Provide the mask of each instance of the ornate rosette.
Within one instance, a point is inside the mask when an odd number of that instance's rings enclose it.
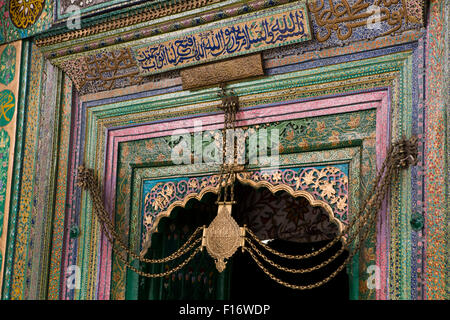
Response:
[[[326,211],[337,224],[340,229],[348,223],[348,176],[337,167],[328,166],[324,167],[310,167],[275,170],[268,171],[264,170],[258,170],[242,172],[237,174],[237,181],[256,187],[268,187],[273,193],[275,189],[280,188],[292,195],[296,193],[308,194],[308,201],[312,200],[327,205]],[[151,190],[144,195],[143,216],[143,226],[145,230],[142,234],[144,253],[149,243],[150,235],[157,230],[158,221],[163,217],[169,216],[172,209],[178,206],[184,207],[189,200],[194,198],[199,200],[208,192],[217,193],[219,178],[216,174],[211,176],[186,178],[179,180],[160,182],[153,186]]]
[[[45,0],[10,0],[9,12],[10,14],[11,20],[16,27],[24,29],[34,24],[41,14],[43,10],[45,4]]]

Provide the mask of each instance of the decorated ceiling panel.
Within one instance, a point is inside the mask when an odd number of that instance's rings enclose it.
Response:
[[[109,9],[125,4],[130,4],[140,2],[144,2],[141,0],[60,0],[55,2],[57,15],[56,19],[59,20],[64,19],[70,17],[73,12],[78,9],[81,14],[85,14],[98,12],[102,10]],[[150,2],[155,2],[154,0]]]

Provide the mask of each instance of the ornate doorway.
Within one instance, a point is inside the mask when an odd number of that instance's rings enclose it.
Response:
[[[281,295],[287,299],[314,298],[319,297],[349,299],[349,277],[344,269],[335,278],[322,287],[310,290],[295,290],[281,286],[262,272],[248,254],[238,250],[230,260],[226,269],[221,274],[216,270],[213,259],[204,251],[177,273],[163,278],[151,279],[141,277],[139,281],[139,299],[172,300],[197,299],[201,300],[214,299],[253,299],[263,300],[276,299]],[[262,239],[267,240],[269,247],[288,254],[305,254],[324,246],[338,233],[339,225],[321,206],[312,206],[305,197],[294,197],[284,191],[273,193],[266,188],[257,189],[239,183],[236,185],[237,203],[233,209],[233,216],[241,226],[245,224]],[[202,199],[189,201],[184,208],[178,207],[174,208],[169,216],[159,220],[158,232],[153,234],[150,248],[146,255],[151,258],[159,258],[171,254],[184,242],[197,227],[209,224],[214,218],[217,209],[216,198],[212,193],[206,193]],[[317,282],[328,276],[346,257],[348,253],[344,253],[338,259],[318,270],[304,274],[276,274],[289,282],[307,284]],[[270,258],[285,266],[293,268],[302,268],[314,266],[326,260],[338,251],[342,244],[339,242],[318,256],[302,261]],[[172,266],[168,264],[157,266],[147,266],[147,272],[161,272]]]

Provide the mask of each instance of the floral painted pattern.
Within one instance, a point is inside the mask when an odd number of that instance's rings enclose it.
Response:
[[[6,86],[10,83],[11,83],[14,78],[15,72],[16,50],[14,46],[10,45],[7,45],[1,54],[0,59],[0,83]]]
[[[0,236],[2,235],[3,229],[4,212],[5,206],[5,202],[7,186],[7,178],[9,157],[10,139],[8,134],[3,128],[0,131]]]
[[[370,174],[375,166],[375,145],[371,140],[376,128],[376,112],[372,109],[358,112],[310,118],[304,118],[274,123],[265,124],[269,137],[271,128],[280,130],[280,154],[292,154],[292,156],[281,161],[281,165],[291,167],[297,163],[307,163],[316,164],[323,163],[324,159],[322,156],[314,155],[305,162],[293,154],[317,150],[324,150],[330,147],[337,147],[341,148],[353,146],[353,141],[363,141],[363,149],[361,163],[364,173],[361,177],[362,183],[358,183],[356,189],[364,194],[370,180]],[[139,244],[144,238],[147,230],[146,223],[151,223],[162,210],[158,212],[153,211],[151,201],[147,207],[147,214],[144,214],[144,200],[148,192],[159,182],[164,182],[157,188],[162,188],[165,183],[170,181],[178,183],[177,178],[145,181],[140,195],[133,196],[134,200],[130,200],[132,193],[139,189],[134,187],[133,171],[136,165],[152,166],[156,170],[170,165],[168,172],[164,171],[160,176],[179,176],[178,166],[172,166],[170,137],[159,137],[120,143],[119,148],[119,156],[117,172],[117,184],[115,210],[115,222],[119,232],[132,235],[131,244],[136,244],[135,250],[140,251]],[[126,278],[123,266],[118,258],[113,255],[112,268],[111,296],[115,299],[125,299]],[[338,133],[338,144],[331,141],[332,132]],[[139,208],[133,211],[131,221],[128,215],[130,207]],[[334,165],[342,170],[348,175],[348,170],[344,170],[340,165]],[[205,172],[196,168],[193,172]],[[201,185],[203,177],[197,177]],[[330,151],[324,151],[324,157],[329,158],[325,155]],[[208,172],[215,172],[215,168],[207,171]],[[133,216],[139,212],[139,217]],[[320,168],[314,165],[315,170]],[[275,181],[279,175],[275,175]],[[339,194],[337,188],[335,194]],[[294,187],[296,182],[292,182]]]
[[[295,169],[289,169],[269,171],[250,171],[238,174],[238,180],[249,179],[256,182],[264,181],[276,186],[281,184],[289,186],[294,190],[303,190],[313,195],[315,199],[321,200],[327,203],[331,206],[336,217],[343,222],[346,223],[348,219],[348,177],[343,171],[336,167],[331,166],[325,167],[314,167],[302,168],[301,170]]]
[[[244,182],[249,180],[255,183],[264,182],[273,186],[284,185],[291,187],[293,191],[303,190],[312,195],[314,199],[321,200],[330,205],[333,211],[334,216],[342,222],[347,224],[348,216],[348,178],[345,172],[337,167],[327,166],[325,167],[317,167],[297,168],[267,171],[258,170],[239,173],[237,177],[239,181]],[[195,197],[203,192],[208,188],[212,191],[216,189],[219,179],[217,175],[212,176],[183,178],[161,181],[147,181],[145,189],[149,190],[143,195],[143,225],[147,231],[142,234],[145,242],[155,225],[156,219],[166,211],[170,211],[176,201],[180,205],[188,199]],[[325,224],[319,228],[323,228],[314,239],[318,241],[325,239],[331,234],[329,223],[322,218],[321,209],[316,207],[312,209],[311,213],[304,222],[316,225],[316,218]],[[279,209],[286,213],[288,210]],[[308,237],[312,237],[309,233]]]
[[[306,243],[332,239],[338,232],[338,226],[331,220],[323,208],[311,206],[306,198],[302,197],[295,198],[285,192],[275,195],[267,189],[263,188],[258,190],[247,190],[238,194],[246,194],[239,201],[237,208],[239,216],[242,216],[244,222],[261,240],[276,239],[281,239],[295,242]]]

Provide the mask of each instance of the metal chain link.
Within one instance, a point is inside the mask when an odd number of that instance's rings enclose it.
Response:
[[[320,264],[313,267],[308,268],[304,269],[295,269],[284,267],[278,264],[266,256],[250,241],[249,242],[247,237],[246,239],[247,243],[251,246],[252,250],[267,262],[274,267],[275,267],[280,270],[291,273],[299,273],[299,274],[312,272],[321,268],[325,266],[331,262],[343,252],[343,249],[339,250],[336,254]]]
[[[326,261],[317,266],[305,269],[295,269],[287,268],[275,263],[262,254],[254,245],[251,241],[246,240],[250,244],[251,248],[245,247],[244,248],[260,268],[273,280],[282,285],[292,289],[305,290],[316,288],[328,282],[336,276],[351,260],[360,249],[361,245],[365,242],[369,234],[371,228],[376,222],[378,217],[378,213],[381,208],[383,201],[389,189],[390,183],[397,173],[399,168],[405,168],[416,163],[417,155],[417,138],[413,136],[410,140],[402,139],[391,147],[382,167],[386,169],[386,173],[383,177],[383,170],[378,174],[374,186],[376,190],[375,194],[369,198],[360,212],[364,212],[368,207],[369,213],[365,215],[363,221],[368,223],[361,223],[358,227],[358,232],[348,240],[353,240],[353,237],[360,236],[356,243],[355,248],[350,250],[348,257],[345,260],[334,272],[324,279],[313,284],[307,285],[296,285],[288,283],[278,278],[267,270],[258,258],[256,257],[255,252],[263,259],[274,267],[285,272],[298,273],[302,273],[311,272],[316,270],[332,261],[343,252],[343,247],[333,256]],[[304,258],[306,255],[295,256],[282,254],[277,251],[270,248],[269,251],[284,257]],[[249,234],[254,238],[257,238],[250,230]],[[269,247],[265,245],[263,246],[269,248]],[[382,181],[380,185],[378,183]]]
[[[104,232],[112,246],[113,250],[117,251],[116,244],[125,252],[133,258],[145,263],[164,263],[178,258],[192,249],[202,238],[197,239],[195,242],[191,243],[199,233],[203,230],[203,226],[196,229],[190,237],[178,250],[167,257],[159,259],[148,259],[140,256],[132,251],[126,246],[121,237],[115,229],[113,224],[103,204],[101,196],[100,197],[101,192],[92,169],[87,169],[83,166],[78,167],[78,185],[83,188],[89,191],[91,196],[94,207],[94,211],[102,226],[105,225]],[[107,237],[110,233],[111,237]]]
[[[127,265],[128,268],[141,276],[148,277],[146,278],[151,278],[164,277],[178,271],[179,270],[183,268],[186,264],[190,262],[199,251],[201,251],[201,247],[199,247],[194,250],[190,256],[179,265],[176,267],[165,272],[154,274],[146,273],[136,268],[130,264],[125,260],[125,261],[121,259],[123,263]]]
[[[333,239],[333,240],[324,246],[310,253],[301,255],[291,255],[282,253],[272,249],[261,241],[250,229],[245,226],[244,227],[247,233],[260,245],[265,249],[273,254],[277,255],[283,258],[291,259],[295,259],[299,260],[314,257],[324,252],[330,248],[340,240],[342,240],[343,235],[347,234],[347,233],[352,231],[356,224],[358,232],[353,233],[356,235],[360,233],[361,226],[365,223],[368,218],[368,214],[362,215],[367,209],[368,211],[367,204],[375,196],[372,196],[364,202],[362,208],[358,214],[354,215],[348,225],[345,226]],[[387,161],[384,161],[379,173],[376,178],[375,182],[369,194],[373,194],[375,188],[378,184],[386,167]],[[352,233],[349,233],[349,240],[352,236]]]
[[[222,103],[221,108],[224,112],[224,127],[222,130],[222,163],[221,167],[218,188],[219,186],[217,201],[217,203],[221,202],[222,193],[224,196],[223,202],[225,202],[229,193],[231,202],[234,202],[234,189],[235,175],[233,166],[236,162],[237,152],[236,145],[233,139],[233,164],[226,164],[227,136],[228,130],[232,130],[235,134],[236,122],[236,114],[238,110],[238,104],[233,101],[227,101],[227,95],[225,91],[225,84],[221,84],[221,90],[218,95],[222,98]]]
[[[178,271],[191,261],[194,257],[202,248],[201,246],[197,247],[191,254],[190,256],[177,266],[174,268],[170,269],[165,272],[154,274],[144,272],[138,269],[131,264],[127,259],[122,256],[126,251],[117,251],[117,249],[114,245],[114,242],[111,236],[107,230],[106,223],[101,223],[100,225],[103,232],[109,241],[112,245],[113,250],[117,255],[118,259],[123,263],[131,270],[140,275],[148,278],[152,278],[163,277],[171,274]],[[192,245],[192,246],[200,242],[202,238],[198,238]]]
[[[307,259],[318,255],[324,252],[340,240],[342,239],[343,235],[349,233],[349,239],[353,239],[352,231],[356,224],[357,232],[353,232],[355,238],[356,236],[361,233],[361,227],[369,220],[370,213],[364,214],[365,210],[370,210],[371,205],[376,194],[375,190],[379,185],[389,161],[392,161],[394,155],[398,154],[397,161],[401,166],[405,166],[404,161],[408,160],[412,155],[413,163],[417,152],[417,141],[416,137],[412,137],[409,141],[404,138],[397,143],[390,146],[388,151],[388,155],[382,165],[378,173],[370,191],[367,193],[373,195],[364,201],[359,212],[352,216],[351,220],[348,225],[335,236],[333,240],[323,247],[316,250],[310,253],[302,255],[292,255],[284,254],[274,250],[265,244],[249,229],[245,226],[247,233],[260,245],[265,249],[270,252],[281,257],[289,259]]]
[[[164,277],[173,273],[176,272],[181,269],[194,258],[194,257],[202,248],[203,247],[199,246],[192,252],[190,256],[186,259],[179,265],[165,272],[154,274],[144,272],[136,268],[132,265],[123,257],[119,254],[117,255],[119,259],[120,260],[131,270],[138,274],[138,275],[150,278]]]

